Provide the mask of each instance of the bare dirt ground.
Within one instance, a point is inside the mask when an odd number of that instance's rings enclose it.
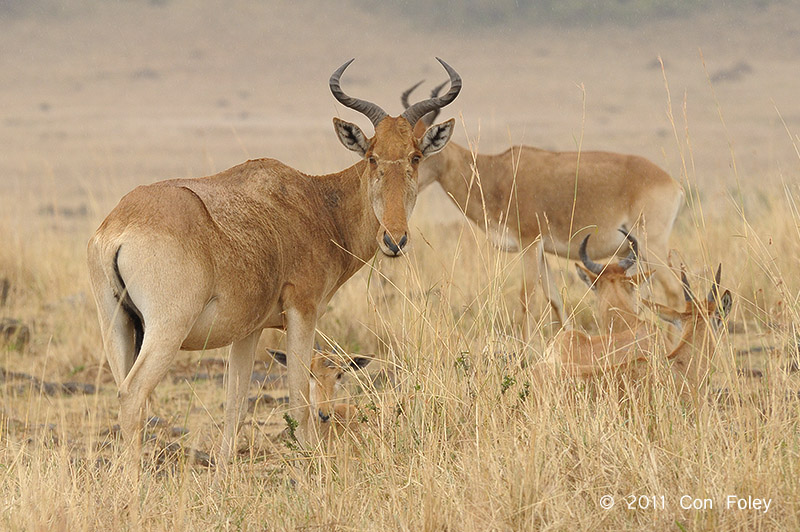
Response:
[[[754,9],[716,10],[684,19],[645,20],[635,25],[598,24],[583,28],[522,25],[423,27],[396,11],[369,12],[365,4],[307,4],[191,1],[40,3],[15,11],[0,3],[0,103],[0,239],[0,284],[0,320],[0,335],[3,435],[17,445],[34,442],[41,447],[79,449],[88,442],[100,450],[115,440],[116,388],[102,361],[99,336],[85,270],[85,242],[120,197],[136,185],[175,177],[211,175],[249,158],[274,157],[307,173],[334,172],[355,162],[334,136],[330,118],[338,115],[371,131],[365,119],[336,104],[326,84],[335,67],[356,56],[343,79],[344,90],[399,115],[401,91],[424,77],[420,97],[444,76],[434,56],[442,57],[462,74],[465,89],[443,115],[459,117],[456,143],[472,143],[479,152],[497,152],[519,142],[555,150],[608,150],[642,155],[659,164],[702,199],[702,222],[687,212],[678,221],[681,238],[708,222],[710,241],[674,244],[684,251],[691,269],[735,255],[741,234],[755,230],[761,242],[794,242],[791,247],[768,249],[789,264],[797,262],[797,231],[791,209],[772,213],[774,202],[795,189],[800,175],[798,81],[800,77],[800,8],[787,4]],[[186,444],[199,450],[197,461],[203,464],[218,436],[222,410],[223,351],[181,356],[153,400],[155,447],[169,454],[168,442],[185,438],[188,426],[194,433]],[[797,294],[797,278],[773,279],[747,258],[747,268],[728,258],[726,278],[750,313],[737,321],[753,334],[736,340],[745,377],[761,377],[765,355],[784,348],[787,337],[752,324],[784,318],[783,332],[793,327],[782,309],[795,303],[769,289],[759,274]],[[253,415],[245,430],[249,454],[261,459],[288,451],[276,437],[285,426],[280,409],[286,390],[278,372],[266,362],[259,365],[252,389]],[[416,248],[420,263],[448,264],[449,258],[431,252],[467,226],[438,186],[421,193],[413,222],[433,244]],[[377,351],[384,341],[366,330],[370,308],[354,295],[363,292],[364,277],[358,277],[334,301],[323,328],[353,350]],[[760,222],[755,228],[736,220],[741,208]],[[468,277],[463,298],[481,281]],[[358,320],[347,321],[356,300]],[[388,368],[376,365],[371,371],[374,378]],[[472,307],[452,305],[466,316]],[[270,335],[263,345],[281,341]]]

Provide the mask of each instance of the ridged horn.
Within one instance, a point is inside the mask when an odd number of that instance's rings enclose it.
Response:
[[[401,102],[405,110],[410,107],[409,98],[410,94],[420,85],[426,80],[421,80],[402,93],[401,98]]]
[[[721,263],[720,263],[716,272],[713,284],[707,296],[707,302],[713,302],[717,300],[719,293],[719,284],[721,280]]]
[[[438,110],[452,102],[456,98],[460,91],[462,86],[462,81],[457,72],[444,61],[437,57],[436,58],[445,69],[449,76],[450,89],[443,97],[433,97],[415,104],[407,109],[401,116],[407,120],[413,127],[419,119],[426,114],[432,111]]]
[[[624,229],[621,228],[617,230],[622,233],[626,238],[630,244],[631,250],[627,256],[619,261],[617,264],[625,270],[626,270],[633,266],[636,262],[638,258],[638,241],[628,232]]]
[[[602,265],[592,261],[588,256],[586,249],[588,241],[591,235],[587,235],[582,242],[579,248],[579,257],[584,266],[591,272],[597,275],[600,275],[603,269]]]
[[[330,78],[329,85],[332,93],[337,100],[343,105],[367,116],[375,127],[387,116],[387,113],[378,105],[368,101],[350,97],[343,92],[340,86],[340,78],[345,69],[356,59],[354,58],[345,63],[334,72]]]

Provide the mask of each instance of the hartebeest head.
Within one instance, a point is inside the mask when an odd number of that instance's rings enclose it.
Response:
[[[413,134],[413,127],[421,117],[450,103],[456,98],[461,88],[461,77],[447,63],[437,58],[450,76],[450,89],[444,96],[427,99],[410,107],[399,117],[391,117],[376,104],[347,96],[341,89],[339,79],[352,60],[343,65],[330,77],[330,88],[335,98],[342,104],[367,116],[375,127],[375,135],[368,139],[357,125],[333,118],[336,133],[344,146],[357,153],[367,161],[362,177],[368,189],[368,196],[380,226],[376,239],[381,251],[388,256],[398,256],[406,250],[409,241],[408,221],[416,201],[418,189],[418,171],[421,160],[443,149],[450,138],[454,128],[454,120],[431,126],[419,138]]]
[[[732,304],[732,297],[729,289],[720,295],[721,263],[716,272],[712,286],[704,300],[699,300],[692,292],[685,271],[681,270],[681,279],[684,291],[685,307],[683,312],[651,302],[647,302],[658,314],[664,320],[683,326],[685,332],[687,328],[686,323],[701,322],[710,326],[712,330],[716,332],[721,328],[723,319],[730,312]],[[695,323],[692,330],[697,329],[697,323]]]
[[[601,304],[601,317],[604,321],[603,326],[607,326],[612,312],[630,314],[635,315],[639,313],[635,291],[638,286],[650,279],[652,273],[648,271],[635,273],[629,276],[628,271],[635,265],[638,257],[638,241],[627,230],[619,229],[630,244],[631,250],[628,255],[618,261],[603,265],[595,262],[589,257],[586,249],[590,235],[586,236],[579,247],[579,257],[582,264],[575,263],[576,269],[579,277],[596,292]]]
[[[310,371],[311,376],[310,401],[311,405],[316,408],[320,421],[327,422],[331,421],[335,406],[335,398],[337,391],[341,388],[344,375],[348,372],[364,369],[373,359],[362,357],[347,357],[343,355],[334,355],[317,350],[312,360]],[[288,363],[285,352],[271,349],[269,351],[275,361],[284,366]]]

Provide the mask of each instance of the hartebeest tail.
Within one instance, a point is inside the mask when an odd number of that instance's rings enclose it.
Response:
[[[328,82],[331,92],[340,103],[367,116],[375,127],[374,137],[367,137],[357,125],[334,118],[334,127],[340,141],[362,159],[341,172],[311,177],[272,159],[251,160],[212,176],[196,179],[174,179],[136,188],[121,199],[88,242],[88,266],[107,358],[119,390],[121,430],[128,441],[138,441],[147,397],[166,374],[177,350],[201,350],[231,345],[221,454],[223,464],[230,456],[244,408],[258,339],[264,328],[286,328],[290,414],[299,421],[298,437],[303,444],[315,436],[317,416],[309,414],[309,374],[316,323],[334,292],[379,250],[392,258],[409,250],[408,219],[417,197],[418,166],[423,159],[443,149],[451,135],[455,120],[432,126],[418,137],[412,131],[420,116],[453,102],[461,88],[461,77],[441,59],[452,85],[446,94],[417,103],[398,117],[391,117],[376,104],[348,96],[341,88],[340,79],[351,60],[335,71]]]
[[[569,321],[552,274],[540,250],[568,259],[575,256],[575,244],[591,233],[590,253],[596,257],[611,257],[620,249],[617,228],[625,226],[646,245],[640,251],[640,259],[657,274],[654,280],[664,289],[669,304],[678,305],[681,292],[678,280],[661,261],[667,257],[669,237],[683,199],[682,187],[673,178],[653,163],[641,157],[608,152],[555,152],[528,146],[515,146],[497,155],[474,154],[468,149],[451,142],[443,151],[427,160],[420,168],[420,188],[437,181],[469,219],[484,229],[493,244],[504,251],[523,251],[524,278],[520,297],[523,311],[523,331],[526,338],[531,336],[527,311],[535,286],[541,281],[545,294],[561,325],[569,327]],[[432,111],[416,125],[417,134],[422,134],[439,111]],[[406,106],[411,88],[401,100]],[[437,87],[431,94],[436,95],[442,87]]]

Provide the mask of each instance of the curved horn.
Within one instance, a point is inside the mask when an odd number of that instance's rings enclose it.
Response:
[[[592,261],[588,256],[586,251],[587,243],[589,239],[590,235],[587,235],[582,242],[579,249],[579,257],[586,268],[591,272],[597,275],[600,275],[603,269],[603,266],[599,264]]]
[[[388,115],[384,110],[374,103],[348,96],[342,90],[340,86],[340,78],[344,70],[356,59],[351,59],[345,63],[334,72],[330,78],[329,85],[332,93],[337,100],[343,105],[361,113],[368,117],[374,126],[376,127],[381,120]]]
[[[410,94],[420,85],[425,81],[421,80],[402,93],[401,98],[401,102],[405,110],[410,107],[409,98]]]
[[[619,261],[617,264],[625,270],[626,270],[633,266],[638,258],[638,242],[635,237],[623,229],[618,229],[626,238],[630,244],[631,250],[627,256]]]
[[[681,273],[681,281],[683,286],[684,296],[686,302],[692,302],[694,299],[685,271],[682,268]]]
[[[462,84],[461,78],[457,72],[445,62],[437,57],[436,59],[440,62],[450,76],[450,89],[443,97],[434,97],[417,103],[407,109],[401,116],[407,120],[413,126],[423,116],[432,111],[437,110],[447,105],[453,101],[460,92]]]
[[[719,294],[719,285],[721,278],[721,263],[720,263],[716,272],[713,284],[707,296],[707,301],[712,302],[716,301]]]
[[[435,121],[439,114],[441,109],[439,107],[430,113],[422,117],[422,119],[426,126],[432,125]],[[432,98],[438,97],[441,91],[448,82],[449,81],[445,81],[432,89],[431,94]]]

